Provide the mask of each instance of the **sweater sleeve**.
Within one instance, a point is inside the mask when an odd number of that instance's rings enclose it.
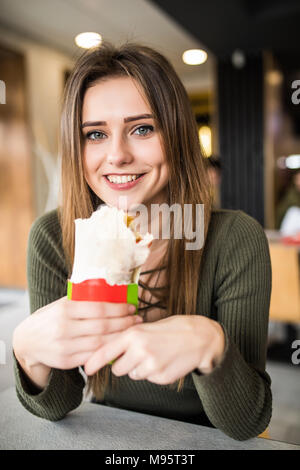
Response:
[[[256,220],[241,211],[236,211],[236,215],[229,228],[220,253],[215,281],[215,304],[217,311],[217,320],[222,325],[225,335],[225,351],[222,361],[210,374],[204,375],[192,374],[193,380],[207,416],[214,426],[236,440],[244,440],[257,436],[266,429],[271,418],[272,409],[271,380],[265,370],[267,345],[268,323],[271,288],[271,264],[268,243],[262,227]]]
[[[60,237],[61,233],[56,211],[52,211],[37,219],[33,224],[29,234],[27,250],[27,275],[31,315],[40,308],[66,295],[67,272],[65,266]],[[52,368],[50,374],[47,386],[42,391],[33,384],[17,360],[13,351],[15,383],[16,387],[16,393],[22,405],[33,414],[39,417],[53,421],[61,419],[70,411],[79,406],[82,400],[85,381],[78,368],[70,370],[63,370]]]

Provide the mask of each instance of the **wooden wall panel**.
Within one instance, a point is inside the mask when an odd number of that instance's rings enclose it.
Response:
[[[26,288],[26,251],[28,234],[33,218],[33,178],[31,166],[31,152],[30,137],[28,129],[28,118],[26,106],[25,71],[24,57],[18,53],[4,49],[0,45],[0,79],[6,83],[6,104],[0,104],[0,286]]]

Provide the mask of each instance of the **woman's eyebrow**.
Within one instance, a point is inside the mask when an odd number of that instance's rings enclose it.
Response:
[[[146,114],[148,113],[139,115],[133,116],[131,116],[124,118],[124,123],[126,123],[142,119],[149,119],[154,117],[150,114]],[[106,121],[85,121],[81,126],[81,128],[88,127],[108,125]]]

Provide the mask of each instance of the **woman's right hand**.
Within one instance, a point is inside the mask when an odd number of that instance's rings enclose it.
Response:
[[[141,322],[141,317],[134,315],[135,307],[129,304],[87,301],[72,301],[65,296],[39,309],[18,325],[14,331],[13,338],[13,349],[17,358],[23,367],[25,366],[25,371],[40,366],[46,366],[50,373],[50,368],[70,369],[83,365],[91,354],[101,347],[109,334],[124,330]]]

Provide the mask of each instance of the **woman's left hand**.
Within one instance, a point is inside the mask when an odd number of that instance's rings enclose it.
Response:
[[[112,372],[117,376],[127,375],[136,380],[147,380],[161,385],[170,384],[197,368],[203,373],[209,373],[222,358],[225,346],[224,332],[220,324],[206,317],[198,315],[176,315],[157,321],[133,326],[121,332],[106,335],[106,342],[101,348],[91,355],[85,365],[85,371],[87,375],[92,375],[111,361],[117,358],[112,366]]]

